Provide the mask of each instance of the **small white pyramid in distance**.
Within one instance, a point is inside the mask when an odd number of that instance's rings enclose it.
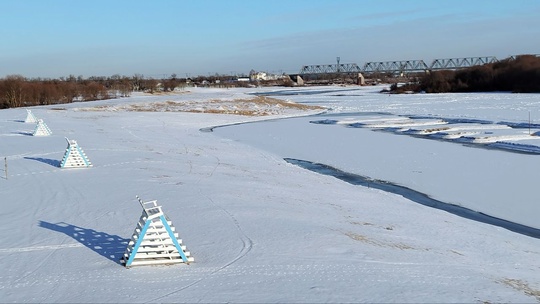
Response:
[[[71,140],[66,138],[68,145],[65,152],[62,160],[60,164],[60,168],[76,168],[91,167],[93,166],[84,152],[80,147],[75,140]]]
[[[36,126],[33,133],[33,136],[48,136],[52,134],[51,130],[48,127],[42,119],[38,119],[37,122]]]
[[[132,266],[184,263],[194,262],[193,257],[190,257],[190,252],[186,250],[186,246],[182,245],[182,241],[171,221],[165,215],[162,210],[162,207],[157,205],[157,200],[143,202],[137,195],[137,198],[143,209],[143,211],[123,256],[121,262],[128,268]]]
[[[37,123],[37,119],[35,115],[31,112],[32,111],[28,109],[26,110],[27,112],[27,116],[25,120],[25,123]]]

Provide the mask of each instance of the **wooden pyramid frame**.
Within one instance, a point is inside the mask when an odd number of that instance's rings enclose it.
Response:
[[[190,256],[190,252],[186,250],[186,246],[182,245],[182,241],[171,222],[162,211],[162,207],[157,205],[157,200],[143,202],[137,195],[137,199],[141,205],[143,211],[123,256],[121,262],[127,268],[134,266],[147,265],[159,265],[194,262],[194,258]]]
[[[27,110],[27,116],[25,120],[25,123],[37,123],[38,121],[36,117],[31,111],[32,110],[27,109],[26,112]]]
[[[60,164],[60,168],[78,168],[91,167],[93,166],[83,150],[80,147],[75,140],[71,140],[66,137],[68,144],[62,160]]]
[[[45,123],[42,119],[38,119],[37,122],[36,126],[33,133],[33,136],[50,136],[52,133],[48,126]]]

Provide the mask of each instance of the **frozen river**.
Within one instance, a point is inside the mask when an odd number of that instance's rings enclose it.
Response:
[[[454,94],[390,95],[377,93],[380,88],[362,88],[358,89],[342,88],[313,89],[272,92],[282,98],[301,103],[321,105],[330,108],[328,113],[316,116],[285,119],[224,127],[215,129],[216,134],[272,152],[280,157],[307,161],[327,165],[346,172],[388,182],[408,188],[442,202],[460,206],[498,218],[540,229],[537,219],[540,214],[540,206],[537,202],[537,181],[540,176],[540,155],[536,154],[540,142],[537,138],[534,120],[529,125],[528,116],[539,117],[540,95],[500,93],[488,94]]]

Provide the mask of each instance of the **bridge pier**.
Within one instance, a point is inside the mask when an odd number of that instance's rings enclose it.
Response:
[[[302,86],[304,85],[304,81],[300,75],[297,75],[296,77],[296,81],[295,81],[298,86]]]
[[[361,74],[363,73],[358,73],[357,78],[357,85],[365,85],[365,79],[363,75]]]

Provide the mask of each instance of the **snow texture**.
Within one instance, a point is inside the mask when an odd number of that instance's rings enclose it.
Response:
[[[528,116],[539,118],[539,94],[456,94],[390,95],[377,93],[382,87],[316,87],[283,89],[192,89],[188,92],[159,96],[136,94],[129,98],[31,108],[37,117],[45,120],[55,133],[45,137],[31,136],[32,126],[25,124],[26,109],[0,110],[0,156],[6,160],[0,175],[2,201],[0,231],[0,302],[56,303],[223,302],[263,303],[274,302],[362,302],[527,303],[540,301],[540,249],[537,196],[538,152],[537,126],[529,130]],[[135,196],[148,200],[158,200],[196,261],[188,265],[122,267],[120,260],[142,210]],[[346,172],[407,187],[440,201],[530,227],[534,233],[526,234],[419,203],[413,199],[371,187],[358,185],[287,162],[285,158],[323,164]],[[65,137],[75,138],[91,157],[93,168],[59,169],[65,149]],[[236,116],[220,109],[235,108],[237,99],[252,100],[253,93],[281,99],[291,106],[275,103],[255,104],[260,112],[238,112]],[[298,107],[293,102],[327,107],[326,113],[317,115],[322,109]],[[213,111],[197,111],[211,104]],[[163,110],[173,103],[175,109]]]

